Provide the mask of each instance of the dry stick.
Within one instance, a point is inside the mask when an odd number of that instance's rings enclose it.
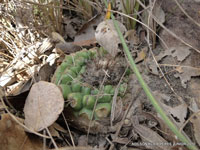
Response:
[[[154,0],[153,4],[152,5],[152,0],[150,0],[149,4],[150,8],[150,13],[152,14],[152,12],[156,2],[156,0]],[[156,24],[152,19],[152,29],[153,27],[152,31],[153,29],[156,33],[156,26],[155,28]],[[148,29],[147,30],[147,40],[149,43],[150,39],[150,33]],[[155,43],[156,37],[155,39],[156,35],[154,33],[153,36],[153,49],[155,45]],[[147,24],[150,28],[150,23],[151,15],[149,15],[148,16],[148,24]]]
[[[0,55],[4,55],[4,56],[9,58],[12,59],[14,58],[2,52],[0,52]]]
[[[115,137],[119,137],[118,136],[122,127],[124,123],[124,119],[125,120],[128,113],[130,109],[134,102],[134,100],[136,100],[140,94],[140,93],[142,89],[141,87],[140,87],[134,96],[132,100],[129,104],[127,109],[126,110],[121,121],[120,122],[120,123],[115,134]],[[113,150],[114,146],[113,143],[110,148],[109,149],[109,150]]]
[[[88,138],[90,130],[92,120],[94,116],[94,114],[98,100],[98,99],[100,95],[101,90],[102,92],[102,88],[106,78],[106,73],[105,75],[102,82],[100,86],[100,89],[97,95],[97,97],[93,108],[92,115],[92,116],[89,122],[89,125],[87,133],[87,140],[88,142]]]
[[[179,8],[179,10],[180,8],[182,12],[193,22],[198,26],[200,27],[200,24],[191,17],[183,8],[177,0],[174,0]]]
[[[184,44],[189,47],[193,49],[197,52],[200,53],[200,50],[194,47],[186,42],[178,36],[163,25],[152,13],[151,16],[163,29],[164,29],[171,35]],[[147,7],[139,0],[137,0],[140,5],[145,9],[147,9]],[[147,11],[149,12],[148,9]],[[168,47],[167,48],[168,50]]]
[[[53,138],[48,128],[46,126],[45,128],[47,132],[50,137],[51,140],[53,144],[56,149],[57,150],[58,150],[58,147]]]
[[[196,67],[188,66],[183,65],[179,65],[167,64],[159,64],[159,66],[163,66],[172,67],[176,67],[189,68],[193,69],[198,70],[200,71],[200,68]]]
[[[74,148],[75,148],[75,145],[73,137],[70,129],[66,119],[63,112],[62,111],[62,115],[64,119],[64,121],[67,127],[68,131],[70,135],[71,141]]]
[[[43,150],[46,150],[46,138],[43,138]],[[43,130],[43,135],[46,135],[46,130]]]

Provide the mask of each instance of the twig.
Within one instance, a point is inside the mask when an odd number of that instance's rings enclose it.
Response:
[[[63,118],[68,130],[71,140],[73,146],[75,149],[75,145],[73,137],[70,129],[66,119],[63,112],[62,113]]]

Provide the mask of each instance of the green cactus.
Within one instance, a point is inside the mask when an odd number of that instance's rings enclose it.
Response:
[[[91,94],[91,88],[82,86],[81,93],[85,94],[83,95],[87,95]]]
[[[76,76],[76,74],[72,71],[70,70],[66,70],[68,71],[65,71],[63,75],[61,77],[61,84],[67,84],[71,82]]]
[[[70,105],[75,111],[79,111],[82,107],[82,100],[83,96],[82,93],[71,93],[68,95],[68,99],[70,103]]]
[[[104,86],[104,91],[106,94],[110,94],[110,92],[113,88],[112,85],[108,85]]]
[[[61,88],[63,95],[64,99],[67,99],[69,94],[72,92],[70,85],[64,84],[60,84],[59,87]]]
[[[72,71],[77,75],[78,75],[81,69],[81,66],[77,65],[78,66],[73,66],[69,69]]]
[[[109,116],[111,111],[111,105],[113,96],[115,91],[115,87],[111,85],[104,85],[103,89],[101,90],[97,88],[99,87],[86,86],[83,82],[82,78],[83,78],[82,74],[85,73],[86,69],[86,63],[90,60],[91,60],[98,55],[97,54],[96,50],[82,50],[84,51],[77,52],[70,55],[67,55],[61,64],[57,69],[52,80],[61,90],[63,94],[64,99],[68,100],[70,105],[74,111],[73,112],[76,117],[83,117],[88,119],[92,119],[92,111],[94,108],[94,106],[97,98],[97,104],[94,113],[95,119],[100,119]],[[125,93],[127,88],[127,84],[126,83],[122,83],[119,87],[118,97],[119,96],[123,96]]]
[[[97,104],[95,111],[95,115],[96,119],[99,119],[104,118],[109,116],[111,111],[111,103],[101,103]]]
[[[80,83],[78,81],[72,82],[71,88],[72,86],[72,92],[81,92],[82,87]]]
[[[110,95],[102,95],[104,96],[100,96],[98,100],[98,103],[107,103],[111,102],[112,98],[112,96]]]
[[[92,110],[90,110],[86,108],[82,108],[79,112],[79,116],[88,120],[92,120]]]
[[[91,109],[93,109],[96,99],[95,98],[93,95],[86,95],[83,97],[83,101],[81,102],[83,102],[83,106],[86,108]]]

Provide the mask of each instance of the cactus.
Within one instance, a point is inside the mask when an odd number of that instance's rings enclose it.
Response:
[[[104,88],[104,92],[108,94],[110,94],[110,92],[113,88],[112,85],[106,85]]]
[[[83,98],[83,105],[84,107],[89,109],[93,109],[95,102],[95,97],[92,95],[85,95]]]
[[[65,72],[64,73],[61,77],[61,84],[67,84],[73,80],[76,76],[76,75],[73,71],[69,70],[68,70]]]
[[[127,83],[124,83],[120,85],[119,89],[119,93],[122,97],[125,93],[127,88]]]
[[[64,99],[67,99],[69,94],[72,92],[71,89],[71,87],[69,85],[65,84],[60,84],[59,87],[61,88],[63,95]]]
[[[78,75],[81,69],[81,66],[77,65],[78,66],[73,66],[69,69],[72,71],[77,75]]]
[[[98,87],[94,88],[90,88],[93,86],[87,86],[83,83],[82,82],[82,74],[85,73],[86,69],[86,63],[93,58],[97,56],[97,54],[96,50],[82,50],[84,51],[77,52],[66,56],[61,64],[57,69],[52,80],[61,90],[63,94],[64,99],[68,100],[71,108],[73,109],[74,116],[79,117],[83,117],[87,119],[92,119],[92,111],[94,108],[94,106],[97,99],[97,104],[95,109],[94,112],[95,119],[100,119],[109,116],[111,111],[111,105],[113,96],[115,91],[115,87],[111,85],[104,85],[103,89],[99,91]],[[127,87],[127,83],[120,84],[118,96],[123,96],[126,91]],[[70,106],[65,106],[68,107]]]
[[[91,94],[91,88],[82,86],[81,92],[85,95],[87,95]]]
[[[72,86],[72,92],[81,92],[81,88],[82,88],[80,83],[75,81],[76,82],[72,82],[71,88]]]
[[[79,111],[82,107],[82,100],[83,96],[82,93],[71,93],[68,95],[68,99],[70,103],[70,105],[74,110]]]
[[[88,108],[84,108],[79,111],[79,116],[88,120],[92,120],[92,110],[86,109]]]
[[[96,119],[100,119],[103,118],[108,117],[111,111],[111,104],[109,103],[100,103],[98,104],[97,105],[95,111],[95,115]]]
[[[99,100],[98,98],[98,103],[107,103],[111,102],[112,98],[112,96],[110,95],[102,95],[104,96],[100,96]]]

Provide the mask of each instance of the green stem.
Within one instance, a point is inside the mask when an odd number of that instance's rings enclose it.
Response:
[[[115,19],[114,15],[111,12],[111,17],[114,23],[114,25],[122,43],[124,50],[124,51],[128,58],[128,60],[130,64],[131,69],[132,69],[137,77],[138,80],[146,94],[149,99],[157,112],[158,112],[164,121],[168,126],[184,144],[186,144],[187,147],[192,150],[196,150],[199,149],[185,137],[177,128],[167,116],[158,103],[150,91],[148,86],[143,79],[132,57],[128,47],[126,44],[125,40],[121,32],[117,22]],[[104,0],[105,5],[107,6],[107,4],[106,0]]]

